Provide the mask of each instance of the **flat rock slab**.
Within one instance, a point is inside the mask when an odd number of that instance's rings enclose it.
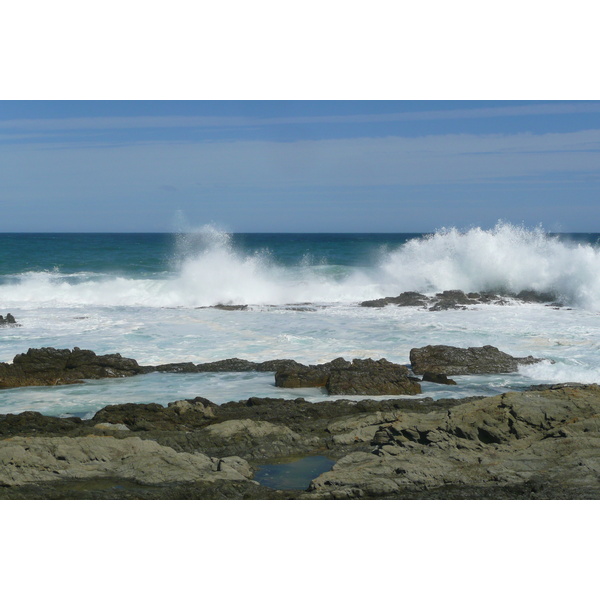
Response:
[[[130,479],[140,483],[155,484],[173,482],[215,481],[220,479],[235,480],[246,480],[250,472],[249,465],[239,457],[230,457],[226,459],[214,459],[203,454],[179,452],[153,441],[132,437],[121,439],[105,436],[87,436],[83,437],[15,437],[0,441],[0,485],[11,486],[65,479],[116,478]]]

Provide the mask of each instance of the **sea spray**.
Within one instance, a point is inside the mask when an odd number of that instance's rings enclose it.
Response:
[[[532,229],[500,223],[493,229],[472,228],[468,230],[444,229],[430,235],[415,237],[393,247],[380,242],[380,251],[376,254],[377,237],[360,256],[356,248],[354,261],[347,259],[356,243],[349,240],[339,244],[343,261],[332,254],[328,259],[300,247],[294,258],[281,259],[277,248],[245,248],[236,242],[237,236],[210,226],[176,235],[169,269],[152,273],[127,272],[123,264],[98,272],[65,272],[50,265],[48,270],[5,275],[0,286],[1,299],[5,305],[29,307],[69,307],[86,306],[195,307],[222,304],[244,304],[266,306],[300,303],[348,304],[409,291],[431,293],[460,288],[465,292],[486,291],[515,294],[525,290],[548,293],[567,304],[593,310],[600,309],[600,252],[596,244],[578,243],[548,234],[540,228]]]

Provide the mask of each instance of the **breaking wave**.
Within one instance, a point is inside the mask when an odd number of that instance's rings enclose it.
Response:
[[[539,228],[533,230],[500,222],[494,229],[473,228],[469,230],[443,229],[425,237],[411,239],[395,250],[381,249],[369,267],[349,267],[302,259],[292,266],[279,264],[268,250],[250,253],[236,249],[230,234],[209,226],[192,233],[179,235],[170,271],[151,278],[136,278],[105,273],[82,273],[67,276],[58,272],[31,272],[4,278],[0,287],[3,305],[60,306],[208,306],[221,303],[260,305],[278,305],[290,303],[349,303],[411,291],[430,293],[451,289],[518,293],[523,290],[552,293],[563,302],[594,310],[600,309],[600,252],[597,246],[572,242],[550,235]]]

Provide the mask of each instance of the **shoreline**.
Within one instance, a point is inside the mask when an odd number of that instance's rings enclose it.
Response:
[[[123,404],[107,406],[90,419],[48,417],[31,411],[15,415],[0,415],[0,499],[495,499],[600,499],[600,386],[568,384],[483,398],[439,400],[340,400],[311,403],[301,399],[256,398],[216,405],[203,398],[175,402],[166,407],[155,404]],[[279,490],[256,484],[253,478],[258,467],[274,462],[321,455],[337,461],[330,471],[315,476],[306,490]]]

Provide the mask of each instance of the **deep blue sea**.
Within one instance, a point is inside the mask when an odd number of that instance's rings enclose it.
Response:
[[[87,348],[99,353],[118,352],[143,364],[192,361],[207,362],[236,356],[255,361],[289,357],[312,365],[337,358],[383,358],[406,365],[411,348],[433,343],[477,347],[488,343],[514,355],[533,355],[550,360],[510,375],[460,378],[456,389],[427,383],[423,395],[435,397],[498,393],[536,383],[569,381],[596,382],[600,380],[599,326],[600,296],[600,234],[557,234],[500,223],[494,229],[441,230],[432,234],[231,234],[209,226],[179,234],[0,234],[0,314],[12,313],[22,327],[0,329],[0,361],[10,362],[15,355],[32,347]],[[0,391],[0,413],[36,410],[48,414],[88,414],[109,403],[153,401],[163,403],[202,395],[218,403],[258,395],[325,400],[320,389],[285,391],[274,387],[272,374],[239,374],[151,375],[52,388],[26,388]],[[431,293],[446,290],[550,291],[565,305],[561,308],[511,302],[503,306],[476,305],[464,311],[433,312],[413,307],[360,308],[360,301],[412,291]],[[210,308],[218,304],[248,305],[244,311],[226,311]]]

